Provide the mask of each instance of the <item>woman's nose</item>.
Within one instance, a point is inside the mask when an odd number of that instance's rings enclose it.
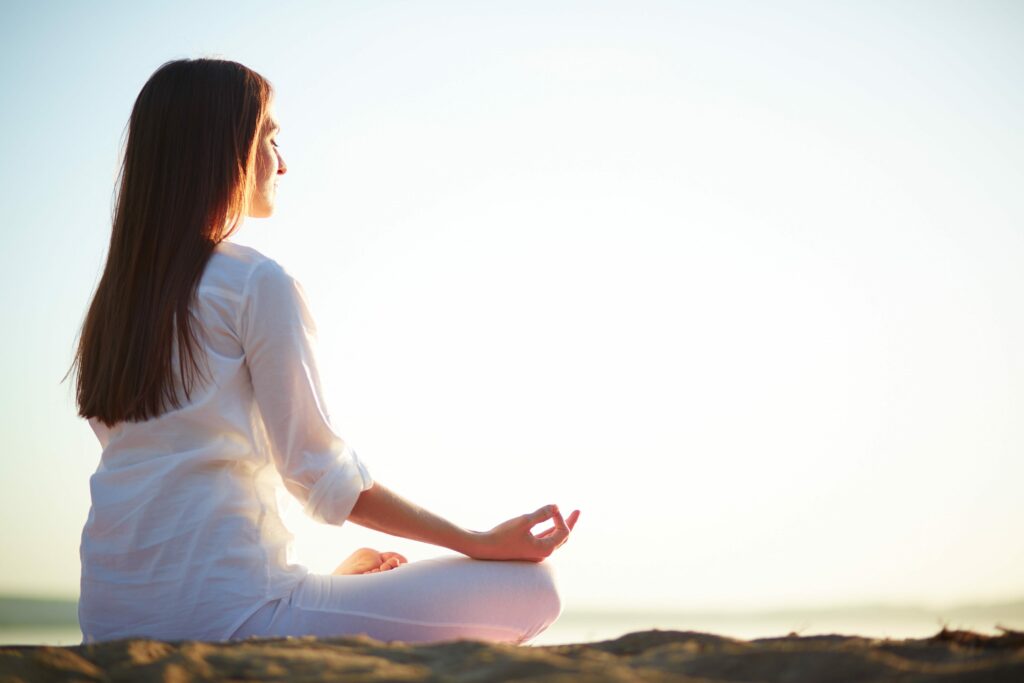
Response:
[[[278,175],[284,175],[287,171],[288,167],[282,155],[278,152],[278,158],[279,166],[277,171]]]

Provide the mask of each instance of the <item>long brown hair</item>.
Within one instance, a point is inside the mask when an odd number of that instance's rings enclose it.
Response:
[[[104,271],[84,321],[72,370],[77,371],[76,394],[79,415],[112,425],[122,421],[142,421],[179,407],[205,376],[195,322],[190,311],[203,270],[217,243],[234,231],[243,219],[254,189],[258,136],[266,118],[273,90],[266,79],[239,63],[216,59],[167,61],[148,79],[133,105],[123,154],[109,249]]]

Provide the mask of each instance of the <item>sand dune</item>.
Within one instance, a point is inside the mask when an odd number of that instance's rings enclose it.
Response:
[[[380,642],[365,637],[261,639],[227,643],[167,642],[138,639],[72,647],[22,646],[0,647],[0,681],[164,681],[170,683],[211,680],[294,681],[439,681],[475,682],[516,680],[573,681],[742,681],[851,683],[865,681],[971,681],[991,683],[1024,681],[1024,633],[1008,631],[998,637],[944,630],[930,639],[892,641],[843,636],[790,637],[745,641],[692,632],[644,631],[605,642],[545,647],[521,647],[461,641],[422,646]]]

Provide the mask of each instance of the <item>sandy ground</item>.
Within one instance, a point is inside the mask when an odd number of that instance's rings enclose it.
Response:
[[[32,646],[0,647],[0,681],[159,681],[169,683],[214,680],[285,681],[445,681],[471,682],[521,680],[556,681],[728,681],[795,683],[966,681],[992,683],[1024,682],[1024,632],[1007,631],[998,637],[944,630],[932,638],[916,640],[875,640],[846,636],[790,637],[747,641],[694,632],[644,631],[605,642],[544,647],[497,645],[471,641],[459,641],[423,646],[379,642],[365,637],[260,639],[223,643],[128,640],[72,647]]]

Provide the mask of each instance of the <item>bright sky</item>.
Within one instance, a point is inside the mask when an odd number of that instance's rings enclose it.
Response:
[[[283,263],[306,287],[320,326],[323,378],[334,423],[380,481],[458,523],[478,530],[549,502],[584,511],[574,537],[555,557],[568,607],[756,608],[882,602],[949,603],[1024,597],[1024,303],[1024,10],[1016,2],[372,2],[337,3],[17,3],[6,5],[0,31],[0,171],[4,216],[0,232],[0,299],[8,333],[0,337],[0,591],[75,596],[79,585],[78,543],[100,450],[61,379],[104,258],[120,141],[134,98],[149,75],[169,58],[221,55],[254,67],[274,82],[288,174],[281,184],[275,218],[249,222],[237,237]],[[297,560],[325,572],[359,544],[403,551],[415,560],[440,549],[385,538],[356,527],[320,528],[291,506]]]

